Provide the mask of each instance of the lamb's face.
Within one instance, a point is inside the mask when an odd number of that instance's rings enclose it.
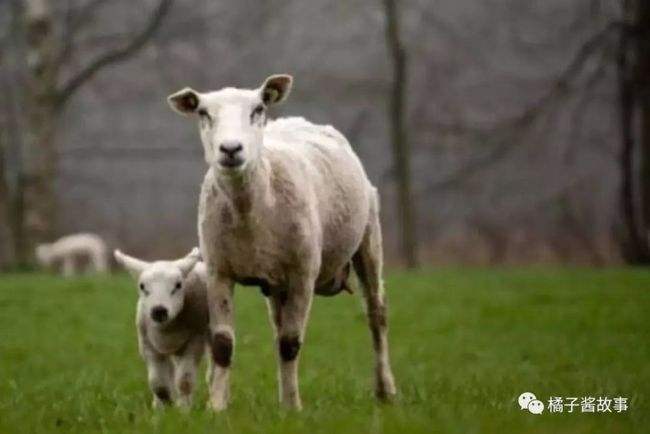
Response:
[[[242,172],[260,157],[263,145],[263,137],[267,108],[284,100],[291,89],[292,79],[289,75],[276,75],[268,78],[260,88],[254,90],[229,88],[207,93],[199,93],[187,88],[169,96],[169,102],[173,108],[183,114],[197,114],[199,126],[206,162],[211,165],[216,173],[233,174]]]
[[[172,321],[179,314],[183,307],[184,303],[184,297],[183,276],[181,270],[170,262],[155,262],[143,271],[138,282],[141,307],[149,318],[154,322],[163,325]]]
[[[168,261],[147,262],[122,253],[118,249],[114,253],[115,259],[120,264],[137,279],[139,289],[140,307],[144,313],[148,317],[155,323],[163,325],[173,321],[183,308],[185,295],[184,280],[199,260],[201,255],[196,247],[186,256],[178,260]]]

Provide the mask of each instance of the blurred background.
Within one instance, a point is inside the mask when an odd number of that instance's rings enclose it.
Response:
[[[148,258],[176,256],[196,244],[196,213],[199,185],[206,170],[196,124],[173,113],[164,101],[167,95],[187,85],[204,92],[226,86],[257,87],[268,74],[289,72],[296,77],[292,96],[274,115],[302,115],[315,122],[334,125],[348,137],[381,194],[386,256],[390,265],[563,263],[593,265],[650,262],[648,235],[650,211],[650,6],[645,0],[483,0],[287,0],[283,1],[145,0],[1,0],[0,7],[0,266],[8,268],[31,263],[34,245],[72,232],[89,231],[101,235],[109,244]]]

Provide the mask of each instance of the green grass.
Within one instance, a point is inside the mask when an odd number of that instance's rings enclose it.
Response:
[[[316,299],[302,357],[301,386],[305,410],[298,414],[278,410],[275,362],[270,329],[262,296],[252,288],[238,288],[236,295],[237,346],[235,355],[231,408],[216,416],[204,409],[207,393],[202,383],[190,415],[173,410],[152,412],[144,367],[137,354],[133,317],[137,291],[127,276],[66,280],[46,275],[0,275],[0,433],[217,433],[436,433],[595,433],[648,432],[650,425],[650,272],[643,270],[575,270],[529,269],[525,270],[450,270],[391,274],[387,277],[393,363],[400,399],[393,406],[377,405],[372,395],[371,342],[358,298],[347,295]],[[544,414],[537,416],[518,410],[516,396],[529,390],[545,401],[551,396],[628,396],[630,409],[622,414]]]

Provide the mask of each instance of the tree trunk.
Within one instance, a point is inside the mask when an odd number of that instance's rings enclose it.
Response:
[[[57,78],[56,55],[57,50],[53,28],[53,20],[49,0],[26,0],[23,8],[27,57],[27,76],[25,90],[25,117],[27,129],[24,133],[22,154],[23,172],[18,182],[18,186],[17,208],[22,210],[18,230],[20,237],[17,254],[20,263],[30,263],[33,257],[33,252],[36,245],[51,238],[56,224],[56,202],[54,186],[56,179],[57,155],[54,142],[55,127],[57,120]]]
[[[635,154],[635,137],[634,124],[635,102],[635,80],[633,68],[632,51],[633,36],[630,31],[633,27],[634,13],[632,6],[632,0],[625,0],[623,4],[623,14],[624,24],[621,30],[618,57],[618,76],[619,98],[620,131],[622,144],[620,160],[621,174],[621,184],[620,197],[624,229],[622,240],[622,250],[625,260],[630,263],[642,262],[646,254],[645,244],[640,234],[640,224],[637,210],[636,177],[634,160]]]
[[[635,28],[636,43],[635,48],[635,58],[637,63],[636,78],[636,90],[635,94],[638,102],[640,137],[640,172],[639,183],[641,195],[641,207],[643,219],[643,226],[640,234],[645,248],[644,263],[650,263],[650,255],[648,251],[648,237],[650,233],[650,3],[646,0],[637,0],[637,16]]]
[[[411,268],[418,266],[418,254],[416,232],[416,215],[415,204],[412,197],[410,158],[411,152],[404,120],[404,115],[406,108],[406,96],[407,82],[406,65],[407,55],[400,38],[400,27],[397,0],[384,0],[384,4],[386,20],[386,40],[393,67],[392,86],[389,104],[389,116],[391,132],[391,142],[396,175],[397,179],[398,206],[397,210],[401,226],[401,251],[407,266]]]
[[[634,264],[650,264],[650,245],[649,240],[650,218],[650,4],[644,0],[623,0],[623,24],[620,31],[620,43],[618,55],[618,73],[620,129],[622,145],[620,158],[621,172],[621,189],[620,197],[624,226],[624,233],[622,241],[622,251],[627,262]],[[638,171],[635,162],[637,155],[640,159]]]
[[[14,253],[14,240],[12,234],[12,227],[10,217],[10,198],[7,184],[5,154],[7,139],[5,131],[0,133],[0,270],[6,269],[13,265],[15,260]]]
[[[14,262],[13,251],[13,243],[12,230],[9,218],[9,193],[7,184],[6,161],[6,154],[9,142],[8,133],[8,109],[0,116],[0,271],[7,268]],[[0,67],[3,65],[4,57],[3,47],[0,45]]]

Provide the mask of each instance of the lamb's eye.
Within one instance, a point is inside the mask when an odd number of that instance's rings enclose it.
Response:
[[[257,106],[253,109],[252,115],[258,115],[262,114],[264,110],[264,106],[261,104]]]
[[[199,109],[198,112],[199,116],[209,119],[210,118],[209,114],[206,109]]]
[[[182,286],[181,282],[177,282],[171,292],[172,295],[179,291],[180,290]]]
[[[148,295],[149,292],[145,289],[145,285],[142,283],[140,283],[139,286],[140,290],[143,294]]]
[[[175,289],[180,289],[181,287],[181,282],[177,282],[175,286]]]

